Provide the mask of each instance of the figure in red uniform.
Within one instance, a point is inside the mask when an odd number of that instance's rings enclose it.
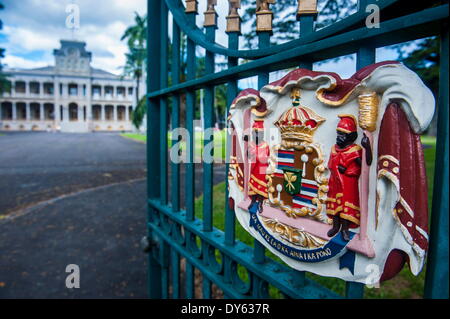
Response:
[[[358,145],[354,143],[357,137],[357,132],[356,119],[351,115],[339,115],[340,119],[337,128],[337,135],[336,144],[332,147],[328,167],[330,171],[329,186],[327,202],[327,214],[333,221],[333,225],[327,234],[329,237],[333,237],[341,230],[343,239],[347,241],[350,239],[349,228],[354,228],[359,227],[360,218],[359,195],[358,181],[361,171],[362,148]],[[368,139],[365,135],[362,142],[362,144],[371,158],[371,154]]]
[[[266,177],[266,172],[268,165],[268,161],[270,153],[269,145],[264,140],[264,124],[263,119],[256,119],[252,127],[253,133],[253,141],[248,142],[248,156],[251,164],[250,169],[250,177],[248,187],[248,194],[252,201],[248,209],[258,203],[258,212],[262,212],[262,206],[263,202],[268,196]]]

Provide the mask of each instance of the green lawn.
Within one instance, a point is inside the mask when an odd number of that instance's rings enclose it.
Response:
[[[220,131],[214,131],[214,157],[215,161],[221,161],[225,160],[226,156],[226,139],[227,135],[225,129]],[[195,132],[194,146],[195,158],[200,159],[202,155],[203,151],[203,136],[202,132]],[[137,133],[122,133],[121,136],[139,141],[146,141],[146,135]],[[171,134],[169,131],[168,136],[168,143],[169,147],[172,145]],[[180,147],[183,150],[185,147],[185,142],[181,142]]]
[[[146,142],[146,135],[137,133],[122,133],[121,136],[132,139],[139,141]]]
[[[371,289],[365,287],[365,298],[421,298],[424,287],[425,268],[417,278],[411,274],[407,266],[393,279],[383,283],[379,289],[375,288]],[[225,214],[224,215],[225,195],[225,183],[217,184],[213,189],[213,213],[214,211],[213,221],[214,227],[224,230]],[[423,137],[421,141],[429,147],[424,149],[424,153],[428,178],[429,192],[429,204],[431,208],[435,153],[435,139],[427,137]],[[344,296],[345,286],[345,282],[339,279],[323,277],[308,273],[307,277],[313,279],[321,284],[338,293]],[[253,238],[241,227],[239,223],[236,223],[236,238],[251,247],[253,243]],[[200,196],[195,203],[196,217],[202,219],[202,204],[203,200]],[[279,292],[271,286],[269,292],[272,297],[280,297]],[[245,270],[241,268],[239,271],[240,277],[247,280],[247,275]],[[267,256],[282,263],[280,259],[267,251]]]
[[[436,144],[436,137],[432,136],[427,136],[423,135],[422,137],[421,135],[421,142],[426,145],[435,146]]]

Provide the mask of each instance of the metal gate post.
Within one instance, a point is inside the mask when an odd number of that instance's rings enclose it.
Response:
[[[441,34],[441,42],[439,82],[438,131],[436,145],[436,153],[435,172],[431,220],[430,241],[425,287],[425,298],[449,298],[449,232],[449,225],[448,221],[449,213],[449,202],[448,198],[449,190],[449,124],[448,120],[449,116],[449,94],[448,90],[449,80],[448,70],[449,66],[449,33],[448,24],[443,26],[443,30]]]
[[[156,97],[147,99],[147,166],[148,176],[152,176],[152,179],[147,179],[147,195],[148,199],[159,199],[160,195],[160,184],[161,180],[160,163],[160,156],[153,156],[155,150],[160,150],[160,110],[159,106],[160,98]],[[147,92],[157,91],[160,87],[160,72],[159,63],[160,59],[161,29],[160,17],[161,7],[161,1],[157,0],[148,0],[147,5],[148,10],[147,25],[152,27],[147,27]],[[156,245],[152,245],[152,250],[148,255],[149,269],[148,279],[149,289],[149,298],[161,298],[161,267],[157,259],[160,253],[152,251],[157,249]],[[155,218],[156,210],[147,204],[148,214],[148,222],[152,222]],[[149,227],[148,237],[151,242],[157,241],[157,238],[153,238],[154,235]]]

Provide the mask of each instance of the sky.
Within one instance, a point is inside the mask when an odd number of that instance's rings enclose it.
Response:
[[[53,49],[60,48],[59,39],[73,39],[86,41],[88,50],[93,53],[92,66],[106,70],[117,74],[121,73],[120,67],[124,65],[125,59],[124,55],[127,50],[126,44],[120,39],[126,28],[133,23],[135,11],[142,15],[146,13],[146,0],[33,0],[2,0],[5,9],[0,12],[0,16],[3,21],[3,29],[0,36],[0,47],[6,48],[5,57],[1,62],[11,68],[31,68],[45,66],[54,64]],[[69,14],[65,12],[67,5],[73,3],[78,4],[80,11],[80,28],[72,35],[72,31],[66,27],[66,19]]]
[[[87,50],[93,52],[92,66],[117,74],[121,74],[121,67],[125,64],[126,43],[120,39],[126,28],[133,23],[135,11],[142,15],[146,13],[146,0],[15,0],[2,0],[5,8],[0,14],[4,26],[0,34],[0,47],[6,48],[5,57],[1,62],[10,68],[35,68],[54,64],[53,49],[60,48],[59,39],[75,39],[87,42]],[[315,65],[314,70],[324,70],[339,73],[343,78],[351,76],[355,71],[355,59],[341,59],[338,64],[334,61]],[[219,0],[216,10],[219,14],[216,41],[226,47],[227,39],[225,29],[228,4],[226,0]],[[73,3],[78,4],[80,11],[80,28],[73,32],[66,26],[66,7]],[[397,58],[397,53],[392,50],[380,49],[377,53],[377,61]],[[241,81],[242,86],[255,87],[255,79]],[[203,13],[206,8],[206,0],[201,0],[199,4],[199,12]],[[271,80],[278,78],[285,72],[276,72],[271,74]],[[197,25],[201,27],[203,20],[203,14],[198,14],[197,19]],[[168,27],[171,31],[171,22]]]

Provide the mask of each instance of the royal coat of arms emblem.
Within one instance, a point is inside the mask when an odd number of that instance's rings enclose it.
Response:
[[[423,267],[428,245],[428,233],[427,188],[423,157],[419,134],[428,127],[434,112],[434,97],[415,74],[400,63],[387,61],[375,64],[362,69],[349,79],[342,79],[334,73],[295,69],[279,80],[265,86],[260,90],[246,89],[238,95],[231,106],[228,121],[231,135],[229,185],[230,205],[242,226],[271,251],[295,269],[367,284],[368,275],[373,276],[373,271],[367,272],[368,264],[379,268],[378,281],[390,279],[402,268],[406,259],[412,272],[417,275]]]

